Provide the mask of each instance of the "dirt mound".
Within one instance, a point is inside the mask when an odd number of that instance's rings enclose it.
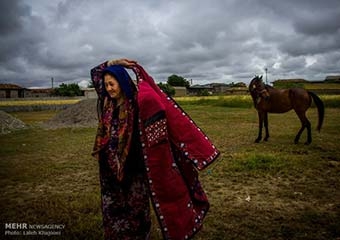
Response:
[[[51,128],[78,127],[93,127],[97,126],[98,122],[96,106],[97,106],[97,99],[86,99],[88,100],[83,100],[66,108],[66,109],[58,113],[51,119],[44,123],[43,122],[43,127],[47,128]]]
[[[0,134],[6,134],[11,132],[15,130],[23,129],[27,127],[25,123],[9,114],[5,112],[0,110]]]

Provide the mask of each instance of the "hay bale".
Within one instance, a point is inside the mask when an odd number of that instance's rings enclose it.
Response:
[[[20,120],[7,113],[3,111],[0,111],[0,134],[7,134],[12,132],[13,131],[27,128],[26,124]]]
[[[58,113],[52,118],[44,123],[43,122],[43,127],[46,128],[51,129],[71,127],[93,127],[97,126],[98,122],[97,113],[97,99],[87,99],[79,102],[68,107],[64,110]]]

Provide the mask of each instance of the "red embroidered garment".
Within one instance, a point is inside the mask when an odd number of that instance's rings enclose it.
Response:
[[[147,194],[149,192],[157,217],[161,227],[164,239],[189,239],[201,229],[204,218],[209,208],[209,202],[199,182],[197,169],[202,170],[217,158],[219,153],[204,133],[176,103],[173,99],[165,95],[140,65],[133,68],[138,80],[136,120],[138,118],[138,125],[133,132],[133,146],[128,149],[132,166],[143,160],[143,166],[133,175],[125,173],[123,181],[118,181],[117,174],[110,166],[109,155],[104,155],[111,132],[112,125],[111,121],[113,109],[107,112],[105,106],[101,111],[105,115],[99,123],[93,154],[99,154],[104,229],[106,238],[132,239],[141,238],[148,235],[150,224]],[[99,98],[106,92],[102,83],[102,72],[107,66],[106,62],[91,70],[91,76]],[[130,187],[123,187],[128,182]],[[145,186],[147,182],[149,191]],[[142,147],[142,153],[138,150]]]
[[[138,82],[138,92],[137,99],[139,111],[139,127],[145,165],[147,173],[152,202],[160,224],[165,239],[187,239],[193,236],[202,226],[203,219],[209,208],[209,202],[199,182],[196,168],[202,170],[218,157],[219,152],[201,130],[182,109],[178,106],[174,100],[164,94],[142,67],[137,65],[133,70],[136,74]]]

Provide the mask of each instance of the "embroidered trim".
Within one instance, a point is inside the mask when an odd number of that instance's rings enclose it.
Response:
[[[167,139],[168,137],[167,130],[166,119],[162,119],[160,120],[148,125],[145,129],[146,138],[148,147],[154,146],[155,145]]]

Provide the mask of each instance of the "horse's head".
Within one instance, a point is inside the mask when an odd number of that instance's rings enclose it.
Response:
[[[269,97],[269,94],[265,84],[264,83],[262,79],[262,76],[255,76],[251,81],[249,85],[249,91],[254,100],[259,101],[260,101],[261,98],[264,98],[266,101]]]

